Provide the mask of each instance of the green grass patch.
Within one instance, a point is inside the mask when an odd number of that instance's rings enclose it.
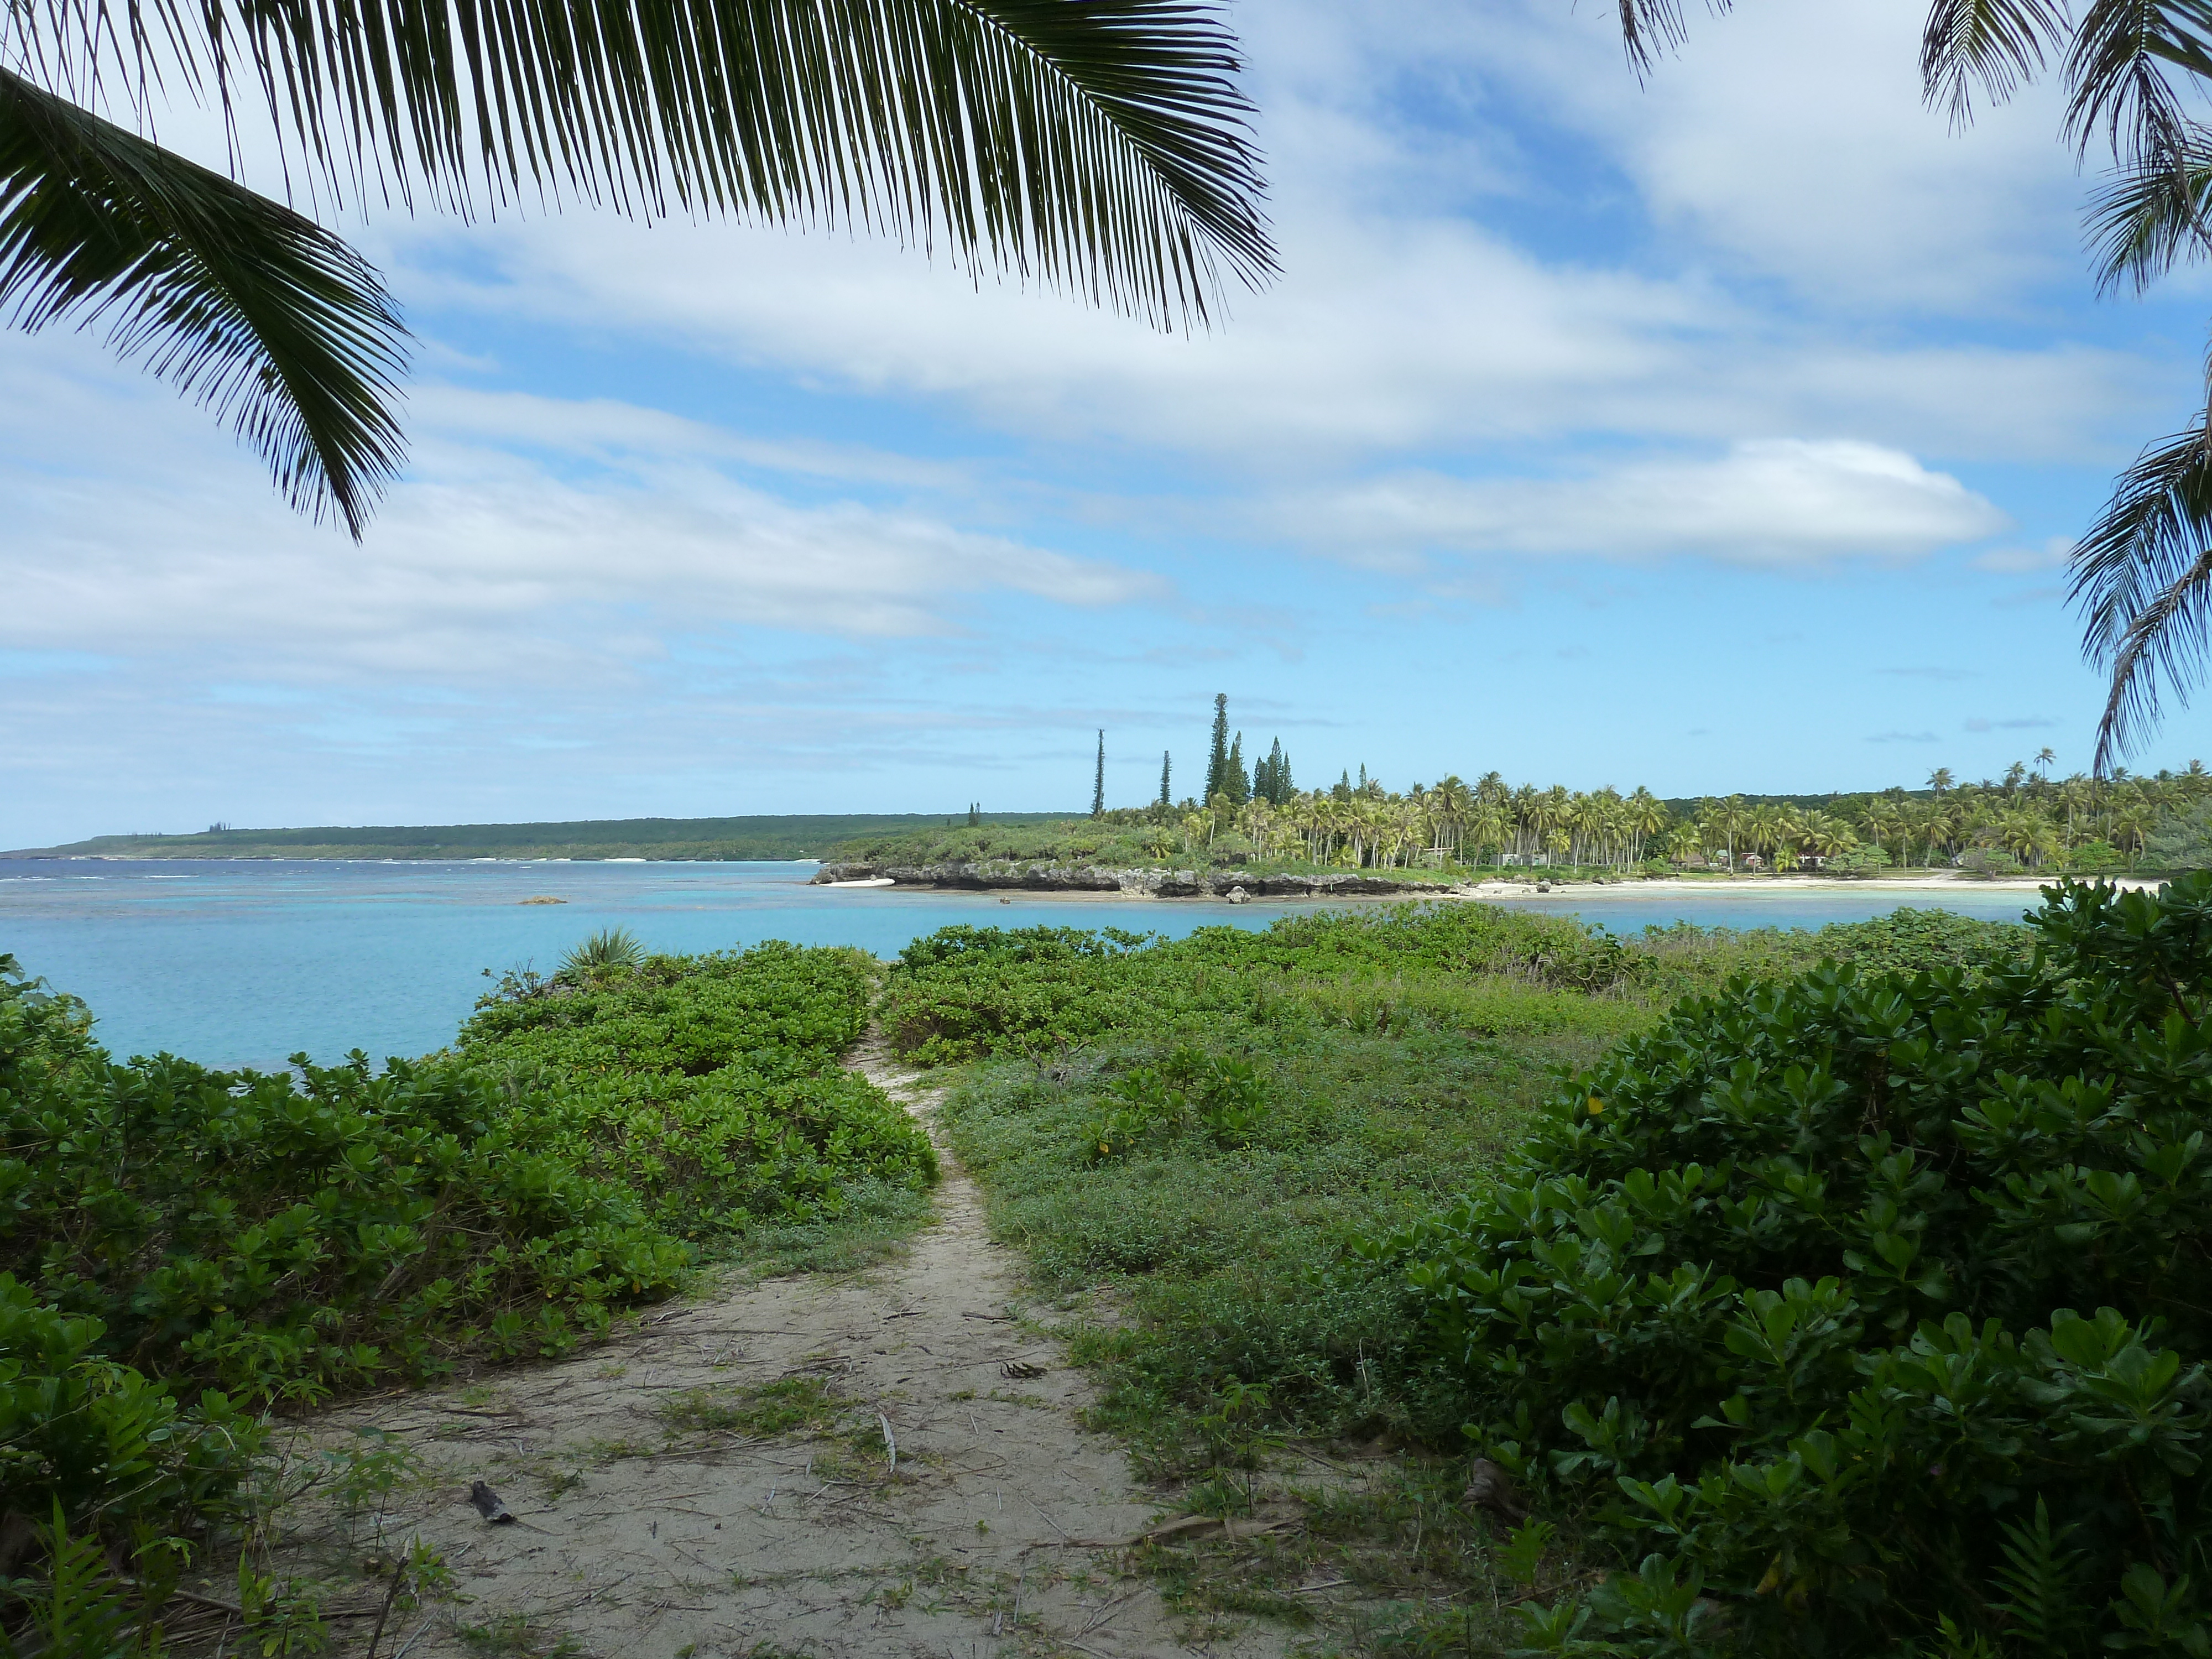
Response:
[[[1651,1016],[1623,1003],[1520,987],[1399,981],[1366,982],[1348,998],[1317,987],[1272,1000],[1262,1017],[1216,1031],[1214,1048],[1121,1040],[1054,1063],[979,1066],[948,1101],[945,1118],[957,1153],[986,1187],[994,1231],[1023,1249],[1042,1290],[1056,1295],[1104,1285],[1127,1298],[1132,1322],[1077,1336],[1078,1358],[1104,1368],[1109,1419],[1171,1462],[1192,1451],[1194,1425],[1225,1378],[1269,1381],[1280,1419],[1305,1433],[1445,1432],[1457,1399],[1408,1374],[1403,1293],[1385,1274],[1359,1284],[1316,1273],[1340,1258],[1343,1235],[1423,1215],[1510,1150],[1558,1065],[1587,1060]],[[1129,1115],[1131,1079],[1191,1070],[1195,1055],[1249,1074],[1252,1099],[1236,1133],[1224,1137],[1195,1106],[1188,1117],[1167,1113],[1127,1151],[1101,1154],[1101,1126]]]
[[[757,1439],[832,1427],[845,1407],[820,1377],[803,1375],[781,1378],[749,1388],[693,1389],[673,1396],[659,1407],[658,1414],[671,1428],[691,1432],[732,1433]]]

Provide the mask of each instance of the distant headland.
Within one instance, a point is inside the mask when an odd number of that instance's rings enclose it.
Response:
[[[252,829],[216,826],[195,833],[106,835],[68,844],[1,852],[5,858],[260,859],[385,860],[762,860],[827,857],[842,843],[855,838],[928,830],[976,822],[1005,827],[1040,823],[1065,813],[978,813],[964,809],[953,814],[768,815],[697,818],[660,818],[444,825]]]

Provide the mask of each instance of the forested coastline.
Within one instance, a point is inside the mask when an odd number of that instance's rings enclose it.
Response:
[[[1923,786],[1808,798],[1736,794],[1668,800],[1642,785],[1629,791],[1512,784],[1494,770],[1470,782],[1455,774],[1395,791],[1362,770],[1323,790],[1297,791],[1278,745],[1261,772],[1273,793],[1233,771],[1209,799],[1103,810],[1085,819],[930,828],[852,838],[833,854],[840,863],[916,866],[988,862],[1108,867],[1220,866],[1401,872],[1412,877],[1508,869],[1681,874],[1807,871],[1854,876],[1911,869],[1956,869],[1982,874],[2173,871],[2212,864],[2212,777],[2200,763],[2151,775],[2055,777],[2025,762],[1996,778],[1961,783],[1940,769]]]

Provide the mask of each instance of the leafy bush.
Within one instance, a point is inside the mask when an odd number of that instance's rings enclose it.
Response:
[[[1826,857],[1821,867],[1826,874],[1848,876],[1867,876],[1893,868],[1894,862],[1890,854],[1880,846],[1869,845],[1856,848]]]
[[[95,1352],[105,1329],[98,1319],[71,1317],[40,1303],[11,1273],[0,1273],[0,1510],[42,1522],[59,1515],[65,1527],[79,1533],[102,1523],[127,1537],[135,1525],[154,1525],[164,1530],[194,1530],[228,1505],[266,1435],[260,1425],[220,1394],[208,1393],[197,1409],[183,1408],[164,1387]]]
[[[1212,1144],[1224,1148],[1247,1145],[1258,1127],[1265,1105],[1265,1088],[1253,1065],[1235,1057],[1206,1054],[1186,1044],[1164,1057],[1155,1065],[1135,1066],[1110,1086],[1108,1108],[1085,1134],[1101,1159],[1125,1154],[1139,1144],[1202,1132]]]
[[[935,1180],[935,1158],[926,1135],[900,1106],[839,1063],[866,1024],[874,966],[857,951],[769,943],[742,953],[653,958],[624,977],[514,986],[486,1000],[461,1033],[456,1053],[475,1069],[502,1079],[517,1101],[509,1120],[538,1146],[635,1194],[659,1227],[687,1239],[744,1231],[760,1221],[796,1221],[841,1209],[848,1186],[859,1181],[918,1189]]]
[[[854,950],[803,948],[772,940],[747,951],[652,958],[620,977],[578,982],[508,978],[461,1030],[457,1047],[465,1057],[496,1060],[504,1070],[535,1066],[578,1076],[617,1072],[702,1075],[742,1061],[763,1075],[808,1075],[834,1065],[866,1028],[873,977],[871,960]]]
[[[2107,841],[2100,838],[2075,844],[2064,855],[2066,865],[2073,871],[2087,874],[2094,874],[2112,870],[2124,861],[2122,854]],[[2190,867],[2180,864],[2163,866],[2172,868]]]
[[[1864,921],[1829,925],[1814,931],[1706,927],[1686,922],[1647,928],[1631,944],[1640,959],[1637,983],[1648,994],[1671,992],[1677,995],[1714,988],[1730,976],[1784,977],[1825,961],[1856,967],[1863,974],[1916,973],[1956,968],[1972,981],[1993,969],[2020,966],[2032,955],[2034,936],[2020,924],[1972,918],[1942,910],[1906,908]]]
[[[1637,961],[1623,942],[1573,921],[1480,903],[1407,904],[1351,913],[1322,912],[1285,916],[1261,933],[1226,927],[1201,929],[1178,941],[1108,929],[1101,933],[1049,927],[1011,930],[951,927],[909,945],[898,959],[880,1007],[894,1051],[927,1066],[1075,1046],[1130,1028],[1153,1033],[1181,1026],[1201,1035],[1220,1021],[1253,1018],[1286,987],[1357,976],[1381,978],[1425,974],[1501,976],[1551,988],[1606,989],[1633,975]]]
[[[1486,1455],[1584,1510],[1594,1544],[1624,1565],[1589,1595],[1528,1613],[1528,1650],[1657,1655],[2206,1652],[2208,1358],[2212,1322],[2197,1292],[2212,1249],[2212,874],[2147,896],[2082,886],[2046,888],[2033,962],[1908,975],[1826,966],[1780,985],[1735,981],[1568,1083],[1536,1135],[1497,1177],[1453,1209],[1364,1247],[1370,1262],[1399,1262],[1435,1352],[1456,1368],[1479,1405],[1469,1431]]]
[[[0,979],[0,1266],[58,1311],[100,1322],[100,1352],[156,1373],[259,1398],[298,1397],[443,1370],[458,1351],[486,1340],[499,1352],[556,1352],[607,1323],[609,1308],[668,1293],[688,1265],[684,1249],[647,1224],[633,1200],[530,1142],[526,1117],[491,1079],[455,1066],[398,1062],[374,1078],[362,1055],[335,1069],[301,1065],[301,1076],[215,1072],[166,1055],[117,1066],[88,1043],[64,1059],[27,1040],[21,981]]]

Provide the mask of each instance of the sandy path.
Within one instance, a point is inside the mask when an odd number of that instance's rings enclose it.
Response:
[[[1054,1342],[1024,1330],[1017,1263],[988,1237],[980,1194],[947,1155],[935,1220],[903,1257],[860,1279],[781,1279],[655,1310],[643,1331],[556,1364],[497,1374],[487,1386],[416,1393],[332,1414],[330,1429],[372,1425],[411,1443],[440,1478],[433,1491],[382,1519],[381,1537],[396,1548],[415,1532],[445,1554],[466,1601],[395,1622],[382,1656],[470,1652],[460,1626],[508,1628],[508,1654],[548,1654],[566,1638],[592,1655],[675,1659],[682,1654],[883,1656],[1274,1654],[1282,1643],[1263,1632],[1180,1630],[1148,1583],[1128,1574],[1126,1551],[1094,1541],[1128,1540],[1158,1519],[1113,1443],[1077,1425],[1091,1393]],[[753,1389],[817,1378],[836,1420],[769,1437],[672,1427],[663,1413],[675,1400],[746,1401]],[[853,1063],[928,1121],[934,1092],[877,1052],[862,1051]],[[470,1480],[487,1480],[526,1525],[488,1525],[465,1501]],[[896,1475],[883,1447],[879,1413],[897,1446]]]

